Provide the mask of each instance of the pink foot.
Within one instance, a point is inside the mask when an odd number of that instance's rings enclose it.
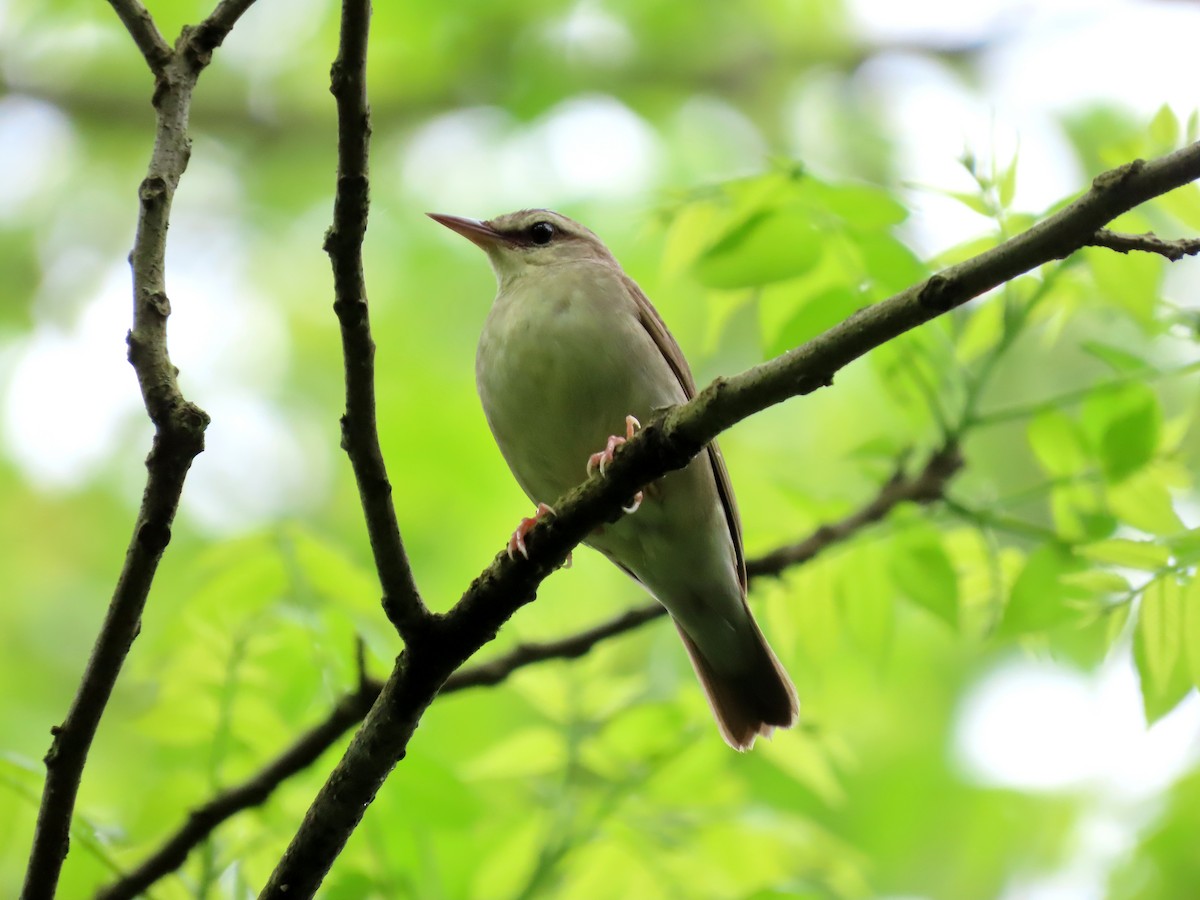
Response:
[[[605,449],[591,455],[588,460],[586,473],[590,476],[598,468],[601,474],[605,474],[605,466],[613,461],[615,449],[632,437],[641,426],[639,421],[633,415],[628,415],[625,420],[626,424],[626,436],[613,435],[608,438]],[[643,500],[643,491],[638,491],[634,496],[633,501],[629,506],[623,507],[623,511],[630,514],[636,512]]]
[[[601,474],[605,474],[605,466],[613,461],[615,449],[629,439],[633,437],[637,429],[641,427],[639,422],[633,415],[628,415],[625,420],[626,424],[626,436],[613,435],[609,437],[604,450],[593,454],[589,457],[587,465],[587,472],[589,476],[598,468]]]
[[[507,547],[507,554],[510,560],[514,558],[514,552],[518,552],[523,557],[528,559],[528,553],[524,538],[545,514],[556,515],[555,510],[546,503],[538,503],[534,516],[523,518],[509,540]],[[570,565],[569,557],[566,566]]]

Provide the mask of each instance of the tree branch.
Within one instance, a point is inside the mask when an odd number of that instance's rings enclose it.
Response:
[[[335,296],[334,309],[340,325],[345,371],[346,411],[341,420],[342,442],[354,471],[376,568],[381,581],[383,610],[406,643],[411,644],[432,617],[422,601],[403,544],[377,430],[374,365],[375,345],[372,337],[361,251],[367,224],[369,200],[368,154],[371,129],[366,90],[366,52],[371,9],[369,0],[343,2],[340,48],[331,72],[331,88],[338,110],[338,169],[333,221],[323,244],[333,267]]]
[[[240,811],[263,804],[281,783],[309,766],[365,715],[382,690],[382,682],[367,678],[360,660],[360,682],[356,690],[341,696],[325,719],[300,736],[291,746],[243,783],[227,789],[192,811],[183,825],[138,866],[100,892],[96,900],[130,900],[147,889],[154,882],[182,866],[188,853],[208,837],[219,825]],[[750,579],[782,575],[786,569],[805,563],[829,547],[882,520],[892,508],[906,501],[929,503],[943,497],[946,486],[961,467],[961,457],[953,446],[934,453],[921,470],[910,476],[898,470],[868,503],[843,519],[820,526],[809,537],[746,563]],[[440,689],[439,696],[473,688],[499,685],[517,670],[544,661],[574,659],[584,655],[601,642],[630,632],[665,615],[665,608],[656,602],[629,609],[595,626],[557,640],[521,644],[490,661],[454,672]]]
[[[595,476],[555,503],[558,515],[540,521],[527,536],[531,557],[510,560],[502,554],[472,584],[454,608],[431,624],[428,639],[409,645],[345,753],[318,794],[261,896],[265,898],[311,897],[389,772],[402,757],[423,713],[447,678],[498,631],[514,612],[534,599],[538,584],[565,561],[567,555],[596,525],[618,515],[624,499],[665,473],[681,467],[724,430],[767,407],[831,384],[835,373],[870,350],[1034,268],[1065,257],[1086,245],[1098,229],[1136,205],[1200,177],[1200,144],[1194,144],[1150,163],[1139,159],[1096,177],[1090,191],[1032,228],[971,259],[945,269],[921,283],[864,310],[802,346],[736,376],[715,381],[690,402],[667,411],[624,445],[604,476]]]
[[[137,0],[108,0],[126,28],[154,74],[158,75],[170,60],[172,53],[171,47],[160,33],[149,11]]]
[[[1200,238],[1184,238],[1173,240],[1166,240],[1158,237],[1152,232],[1144,234],[1131,234],[1112,231],[1102,227],[1092,237],[1086,245],[1106,248],[1122,253],[1137,251],[1159,254],[1171,261],[1178,261],[1184,257],[1200,254]]]
[[[69,830],[86,759],[127,654],[140,629],[142,613],[161,557],[167,546],[186,475],[194,458],[203,450],[208,414],[183,396],[167,346],[167,320],[171,308],[165,286],[166,239],[173,195],[189,159],[188,119],[193,89],[209,58],[211,50],[250,2],[221,3],[211,18],[195,30],[184,29],[175,52],[166,46],[149,13],[137,0],[110,0],[155,75],[156,136],[146,176],[139,188],[140,211],[130,260],[133,284],[133,326],[127,336],[128,358],[136,373],[147,414],[156,429],[147,461],[147,479],[129,547],[109,606],[74,699],[62,724],[51,729],[54,739],[45,759],[47,772],[21,897],[25,900],[54,897],[69,844]],[[196,35],[203,33],[216,42],[196,44]]]

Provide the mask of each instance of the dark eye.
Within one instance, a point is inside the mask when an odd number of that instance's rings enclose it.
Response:
[[[551,223],[544,221],[537,221],[529,227],[528,232],[530,238],[534,244],[543,245],[548,244],[552,239],[555,233],[555,228]]]

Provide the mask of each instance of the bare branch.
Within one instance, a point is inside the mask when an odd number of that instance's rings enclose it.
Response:
[[[338,109],[338,170],[333,222],[323,245],[332,262],[335,291],[334,309],[340,324],[345,369],[346,411],[341,421],[343,449],[347,451],[356,479],[376,568],[382,584],[384,611],[408,646],[431,617],[419,594],[400,532],[377,430],[374,365],[375,345],[372,338],[361,251],[367,224],[369,201],[368,154],[371,129],[366,92],[366,52],[371,10],[369,0],[343,3],[340,51],[331,69],[331,87]]]
[[[256,0],[220,0],[214,10],[203,22],[191,29],[185,28],[180,38],[187,43],[188,49],[200,62],[202,66],[207,65],[213,50],[219,47],[240,18],[253,4]]]
[[[52,729],[54,739],[45,759],[47,773],[21,896],[25,900],[54,897],[69,844],[69,829],[86,759],[127,654],[140,629],[142,613],[162,554],[168,545],[185,478],[194,458],[203,450],[208,414],[183,396],[167,346],[167,319],[171,311],[165,283],[166,240],[173,195],[189,159],[188,120],[193,89],[212,51],[250,2],[222,2],[207,22],[194,31],[184,30],[178,53],[167,47],[145,8],[135,0],[109,0],[154,72],[157,130],[147,175],[139,187],[140,212],[130,262],[133,279],[133,326],[127,336],[128,358],[136,373],[147,413],[156,430],[146,464],[149,473],[123,568],[73,702],[62,724]]]
[[[172,56],[172,49],[159,31],[149,11],[137,0],[108,0],[123,23],[154,74],[158,76]]]
[[[553,504],[559,515],[542,520],[529,534],[530,558],[510,560],[502,553],[472,585],[450,612],[431,623],[427,639],[408,645],[366,719],[317,796],[261,896],[265,898],[311,897],[386,777],[403,755],[424,711],[447,678],[496,633],[514,612],[534,599],[538,584],[564,562],[568,553],[598,524],[618,514],[623,500],[666,472],[682,467],[725,429],[765,408],[830,384],[836,372],[867,352],[1029,270],[1074,253],[1113,218],[1147,200],[1200,177],[1200,143],[1150,162],[1137,160],[1098,176],[1088,192],[1034,227],[973,258],[943,270],[923,282],[866,309],[804,345],[732,378],[716,380],[692,401],[669,410],[625,444],[605,474],[590,479]]]
[[[1086,244],[1090,246],[1102,247],[1122,253],[1139,251],[1159,254],[1171,261],[1178,261],[1186,256],[1200,255],[1200,238],[1182,238],[1174,240],[1168,240],[1157,237],[1153,232],[1142,234],[1131,234],[1112,231],[1101,227]]]
[[[323,721],[312,728],[269,764],[240,785],[227,789],[192,811],[185,823],[156,851],[139,866],[98,894],[97,900],[123,900],[131,898],[182,865],[188,853],[223,822],[242,810],[262,804],[281,783],[306,768],[364,716],[382,689],[382,683],[366,677],[361,640],[355,645],[359,684],[357,690],[342,697]],[[935,453],[918,473],[907,477],[898,471],[867,504],[841,520],[823,525],[806,539],[747,562],[750,578],[781,575],[785,569],[801,565],[832,545],[881,520],[893,507],[907,501],[929,503],[943,496],[946,485],[962,465],[955,448],[945,448]],[[666,609],[656,602],[628,609],[596,626],[557,640],[522,644],[488,662],[455,671],[440,689],[439,696],[473,688],[498,685],[517,670],[544,661],[580,658],[601,642],[633,631],[666,615]]]

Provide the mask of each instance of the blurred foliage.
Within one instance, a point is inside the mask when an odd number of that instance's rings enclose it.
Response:
[[[755,592],[754,602],[803,699],[802,725],[738,757],[720,743],[672,630],[659,623],[577,659],[527,668],[500,686],[439,699],[329,878],[324,897],[363,897],[995,897],[1062,870],[1110,799],[1095,784],[1052,789],[1002,783],[963,762],[961,722],[977,687],[1014,656],[1089,674],[1134,659],[1148,721],[1162,719],[1200,684],[1200,531],[1195,530],[1198,400],[1196,278],[1170,277],[1162,259],[1093,249],[1029,274],[872,354],[839,375],[836,387],[759,415],[722,438],[739,494],[750,555],[796,539],[867,502],[901,459],[912,467],[951,437],[962,442],[967,466],[944,505],[908,509]],[[977,216],[981,229],[925,260],[906,237],[908,199],[892,136],[854,76],[871,58],[897,50],[921,53],[969,86],[978,59],[971,48],[887,48],[861,39],[837,0],[674,3],[618,0],[527,5],[478,0],[456,6],[376,4],[370,74],[376,138],[368,274],[379,353],[380,423],[406,542],[429,603],[448,608],[528,507],[496,453],[474,399],[471,355],[493,286],[482,257],[420,216],[426,205],[484,217],[518,205],[555,205],[596,229],[654,298],[704,381],[804,342],[853,312],[1026,227],[1043,211],[1014,208],[1021,161],[964,154],[960,185],[944,194]],[[398,645],[381,613],[351,476],[337,450],[341,389],[339,347],[321,238],[332,204],[334,135],[325,75],[336,44],[334,3],[257,4],[220,49],[195,98],[193,159],[171,221],[172,350],[188,394],[214,417],[142,628],[86,770],[61,896],[83,897],[146,854],[204,798],[253,772],[355,684],[354,638],[364,637],[371,671],[384,673]],[[0,893],[13,894],[29,843],[49,728],[66,710],[119,567],[138,497],[148,433],[123,356],[127,253],[153,127],[145,66],[105,3],[11,0],[0,9],[0,154],[6,162],[0,244],[7,299],[0,307],[2,562],[8,599],[0,613]],[[338,750],[229,823],[153,892],[157,898],[246,896],[264,881]],[[1183,897],[1195,892],[1196,769],[1134,809],[1128,849],[1109,861],[1111,897]],[[621,574],[582,550],[488,651],[585,627],[639,600]],[[1195,140],[1196,120],[1164,108],[1150,123],[1091,106],[1060,124],[1085,172]],[[1173,236],[1200,230],[1200,188],[1189,186],[1126,216],[1113,227]],[[622,154],[625,140],[656,161],[628,191],[588,180],[571,155]],[[207,12],[207,2],[150,3],[166,35]],[[812,90],[838,97],[813,124],[796,132],[796,104]],[[580,141],[581,111],[607,115]],[[795,157],[814,145],[831,170]],[[429,160],[463,160],[451,178]]]

